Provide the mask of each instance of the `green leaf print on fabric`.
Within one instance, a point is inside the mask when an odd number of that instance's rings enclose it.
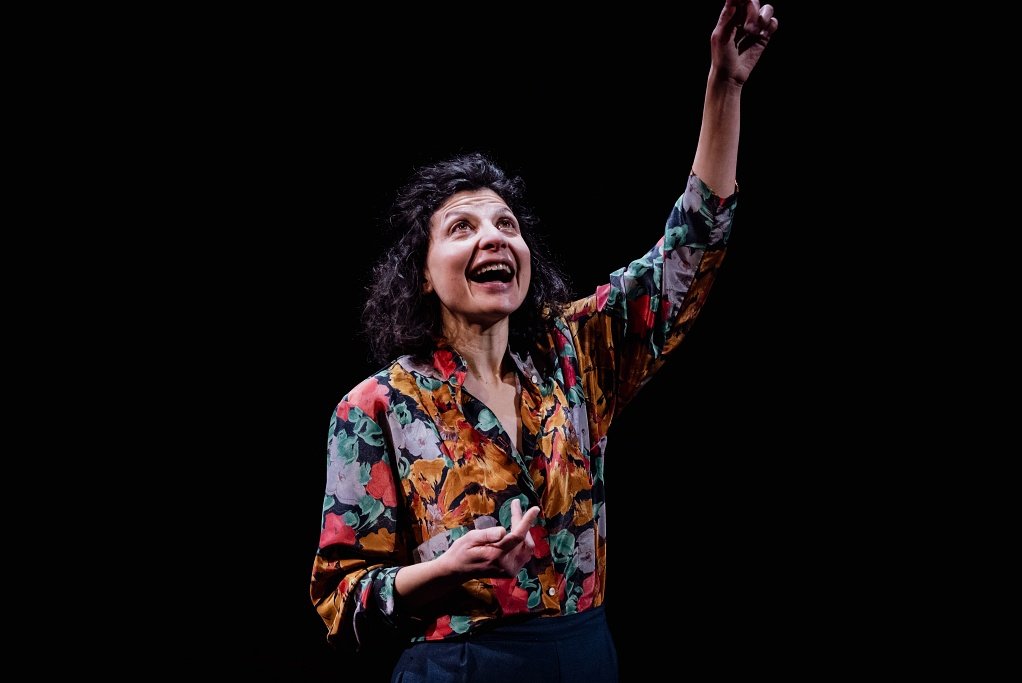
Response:
[[[467,632],[471,625],[471,621],[468,616],[461,615],[451,616],[450,624],[451,628],[455,633],[462,634]]]
[[[359,525],[359,519],[356,513],[352,510],[348,510],[342,515],[342,519],[344,523],[348,526],[352,528],[357,528]]]
[[[647,272],[649,268],[649,264],[644,260],[640,259],[630,263],[626,270],[626,275],[633,278],[639,278]]]
[[[400,403],[395,406],[393,411],[398,420],[399,424],[403,426],[410,424],[412,422],[413,418],[412,414],[405,404]]]
[[[384,511],[384,505],[381,501],[369,495],[364,495],[359,502],[359,506],[363,514],[365,524],[371,524],[375,522]]]
[[[348,465],[355,463],[358,457],[359,449],[359,441],[358,437],[348,432],[348,429],[341,429],[339,433],[334,437],[333,444],[336,450],[336,456],[343,462]]]
[[[359,482],[363,487],[370,481],[371,477],[371,466],[366,462],[361,462],[359,469]]]
[[[554,535],[549,538],[550,551],[555,564],[563,565],[573,558],[574,552],[575,536],[567,529],[562,529]]]
[[[623,299],[623,292],[617,287],[612,285],[608,291],[606,307],[607,309],[612,310],[618,309],[621,307]]]
[[[528,593],[528,597],[526,605],[530,608],[536,608],[542,601],[542,587],[537,577],[531,577],[524,567],[516,576],[517,584]]]
[[[419,375],[416,378],[416,384],[422,389],[429,392],[432,392],[438,389],[442,386],[442,382],[438,380]]]
[[[552,377],[541,382],[540,387],[540,393],[543,398],[549,397],[553,392],[556,384]],[[561,381],[563,381],[563,374],[561,377]],[[557,372],[560,372],[559,367]]]
[[[476,429],[486,432],[497,426],[498,422],[494,414],[488,408],[482,408],[479,413],[477,425],[475,425]]]
[[[539,586],[538,578],[530,576],[527,570],[524,568],[519,571],[516,577],[519,586],[525,589],[534,588]]]
[[[324,512],[332,508],[336,502],[336,500],[333,495],[326,495],[323,505],[323,510]]]
[[[677,225],[668,228],[665,233],[664,247],[664,251],[673,250],[684,244],[687,236],[688,226],[684,225]]]
[[[575,554],[572,554],[567,563],[563,571],[564,578],[569,578],[574,575],[578,568],[577,558]]]
[[[357,407],[351,407],[349,410],[349,421],[354,423],[353,431],[361,440],[367,444],[378,448],[384,446],[383,434],[378,424],[370,418]]]

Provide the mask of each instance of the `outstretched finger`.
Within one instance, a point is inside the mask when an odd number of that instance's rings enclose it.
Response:
[[[717,24],[729,29],[733,28],[732,23],[735,19],[737,15],[744,17],[744,9],[750,0],[726,0]]]
[[[520,498],[513,498],[510,503],[511,523],[512,531],[517,523],[520,521],[522,514]]]
[[[725,4],[720,15],[715,33],[719,35],[721,39],[728,41],[735,40],[735,35],[737,31],[745,25],[749,6],[751,0],[726,0]]]
[[[495,546],[506,551],[520,544],[527,536],[539,515],[539,508],[535,506],[531,507],[523,516],[518,499],[511,502],[512,526],[510,532]]]
[[[516,533],[521,532],[522,536],[524,537],[535,523],[540,511],[539,507],[533,506],[520,518],[518,524],[512,526],[512,533]]]

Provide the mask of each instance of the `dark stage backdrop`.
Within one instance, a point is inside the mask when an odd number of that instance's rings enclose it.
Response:
[[[308,598],[308,581],[319,532],[328,419],[339,398],[378,367],[368,360],[357,322],[371,263],[384,245],[378,223],[394,191],[415,165],[464,151],[483,150],[524,177],[548,242],[582,296],[655,242],[691,168],[709,59],[708,40],[720,2],[636,21],[607,17],[585,34],[565,27],[465,37],[393,36],[387,62],[333,39],[311,48],[292,36],[278,57],[243,66],[209,87],[212,100],[231,104],[208,112],[207,153],[195,166],[190,196],[208,200],[192,233],[198,267],[185,273],[198,287],[189,342],[202,378],[193,391],[208,429],[195,460],[197,482],[216,469],[211,507],[185,545],[198,552],[190,578],[212,597],[190,621],[217,669],[277,674],[284,680],[355,680],[325,644],[323,627]],[[833,558],[817,551],[830,524],[813,511],[825,506],[832,467],[810,487],[805,480],[818,466],[805,420],[824,420],[832,329],[820,323],[804,292],[816,274],[805,258],[816,231],[814,195],[822,170],[816,160],[834,144],[809,134],[820,107],[801,46],[808,23],[790,3],[778,2],[781,29],[746,89],[739,171],[742,193],[730,251],[703,315],[674,357],[612,428],[607,457],[609,553],[607,607],[625,681],[649,666],[688,670],[756,665],[785,669],[811,641],[819,649],[815,579]]]

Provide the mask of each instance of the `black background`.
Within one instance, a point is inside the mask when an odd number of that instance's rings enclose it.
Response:
[[[179,420],[198,428],[184,457],[193,482],[180,498],[185,524],[177,560],[200,601],[187,611],[189,641],[226,670],[272,673],[288,680],[312,680],[362,669],[330,652],[307,590],[318,538],[328,417],[341,396],[375,369],[358,334],[358,317],[371,263],[385,245],[378,224],[394,191],[416,164],[479,149],[524,178],[548,243],[582,296],[654,243],[690,169],[698,134],[711,32],[721,4],[701,4],[638,19],[602,15],[580,23],[511,18],[496,28],[383,33],[368,51],[336,35],[290,35],[262,56],[222,60],[185,116],[201,129],[203,153],[182,191],[184,211],[203,214],[170,240],[190,256],[180,275],[189,282],[182,329],[166,330],[177,342],[191,402]],[[742,191],[729,253],[703,314],[673,359],[614,426],[609,439],[606,473],[610,508],[607,608],[625,680],[650,666],[728,670],[753,666],[787,670],[805,652],[832,648],[829,632],[856,588],[828,584],[856,561],[841,549],[854,541],[843,506],[849,465],[832,455],[852,437],[840,426],[846,331],[833,271],[841,252],[825,215],[840,189],[831,175],[846,143],[823,125],[839,105],[826,97],[811,41],[812,19],[779,1],[780,30],[745,88],[738,176]]]

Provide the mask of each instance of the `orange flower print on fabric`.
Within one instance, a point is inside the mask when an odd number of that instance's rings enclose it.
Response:
[[[450,518],[453,523],[462,526],[471,526],[474,520],[480,517],[490,515],[494,512],[495,504],[493,499],[490,494],[484,493],[466,494],[459,504],[452,510]]]
[[[468,489],[478,487],[491,492],[501,492],[517,482],[518,467],[507,455],[492,444],[485,444],[478,457],[466,460],[446,472],[446,479],[441,487],[440,502],[447,509]]]
[[[574,501],[573,509],[574,507],[573,524],[577,526],[587,525],[593,518],[593,508],[591,499],[583,499]]]
[[[541,597],[545,607],[549,609],[559,610],[565,596],[565,591],[566,585],[561,574],[555,570],[553,566],[549,566],[539,577],[541,589]],[[552,589],[553,595],[550,595]]]
[[[381,528],[377,532],[363,536],[360,541],[362,548],[367,551],[382,553],[393,551],[396,537],[385,528]]]
[[[438,488],[442,477],[446,470],[446,466],[443,460],[436,459],[431,461],[417,460],[411,465],[411,469],[408,479],[416,496],[429,501],[435,501],[438,495]]]

